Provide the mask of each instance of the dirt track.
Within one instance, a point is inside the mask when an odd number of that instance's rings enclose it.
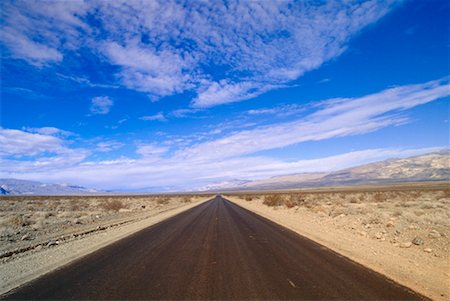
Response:
[[[314,242],[217,196],[212,200],[123,239],[15,290],[2,298],[9,299],[315,299],[325,299],[366,300],[370,299],[421,300],[421,296],[345,258]]]

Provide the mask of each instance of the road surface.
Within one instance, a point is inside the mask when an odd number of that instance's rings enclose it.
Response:
[[[132,235],[86,256],[60,269],[35,280],[1,298],[6,299],[194,299],[260,299],[332,300],[423,300],[421,296],[360,265],[353,262],[318,244],[218,196],[216,198]]]

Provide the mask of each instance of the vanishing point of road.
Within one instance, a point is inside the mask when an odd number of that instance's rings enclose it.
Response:
[[[424,300],[422,296],[312,241],[217,196],[211,200],[173,217],[138,232],[43,276],[3,296],[2,299],[75,299],[79,300],[96,299],[120,300],[141,299],[259,299],[324,300]]]

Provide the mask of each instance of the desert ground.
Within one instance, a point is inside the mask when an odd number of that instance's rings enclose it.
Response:
[[[427,184],[389,187],[374,187],[275,192],[226,193],[224,197],[243,207],[259,214],[318,242],[351,259],[387,276],[392,279],[436,300],[448,300],[450,275],[449,254],[450,220],[450,190],[448,184],[428,185]]]

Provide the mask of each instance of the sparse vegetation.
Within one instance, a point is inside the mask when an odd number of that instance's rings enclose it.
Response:
[[[121,200],[115,199],[111,200],[109,200],[101,203],[100,207],[106,210],[117,211],[118,211],[121,209],[126,207],[124,203]]]
[[[284,199],[282,195],[278,194],[272,194],[264,197],[264,199],[263,204],[271,207],[278,206],[280,206],[284,204]]]
[[[253,200],[255,198],[251,195],[246,195],[244,199],[249,202]]]
[[[157,200],[157,204],[161,205],[165,205],[169,203],[170,199],[171,198],[164,196],[160,196],[162,197],[158,197]]]

